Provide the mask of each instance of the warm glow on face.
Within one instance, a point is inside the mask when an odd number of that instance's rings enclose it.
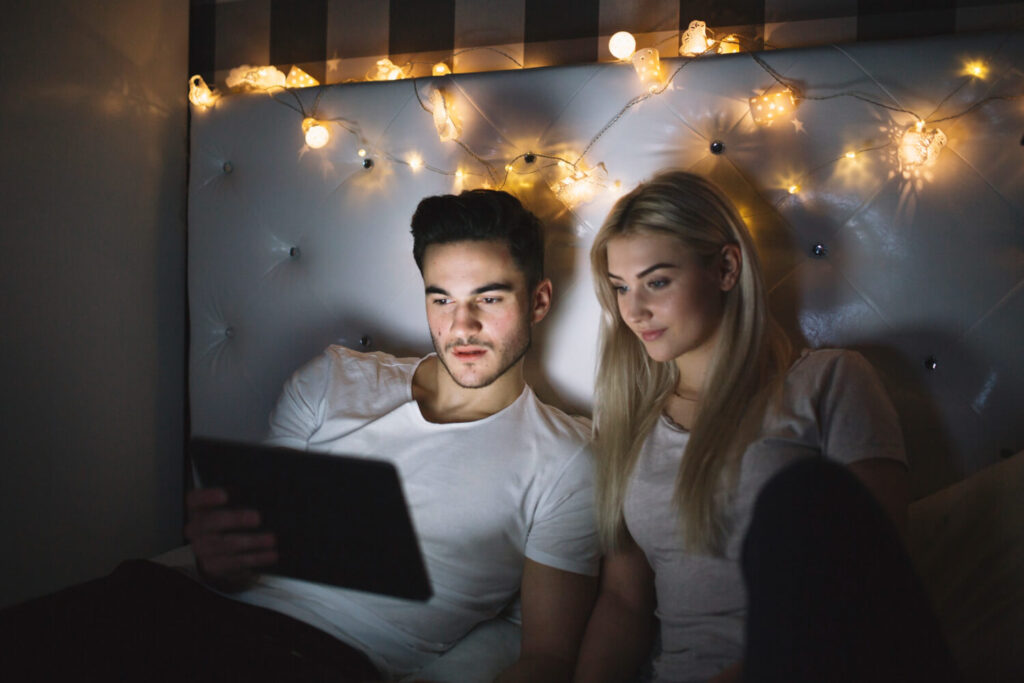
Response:
[[[327,128],[320,122],[312,118],[305,118],[302,124],[302,127],[305,134],[305,139],[306,143],[310,148],[317,149],[324,147],[330,139],[330,134]]]
[[[609,50],[612,55],[620,60],[627,60],[632,56],[636,48],[636,41],[632,34],[626,31],[619,31],[611,36],[609,43]]]

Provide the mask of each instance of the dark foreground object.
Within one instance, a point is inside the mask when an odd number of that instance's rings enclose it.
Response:
[[[179,682],[234,681],[357,681],[379,679],[380,675],[361,652],[308,625],[272,611],[244,604],[219,595],[171,569],[142,560],[124,562],[110,575],[0,612],[0,678],[11,681],[171,681]]]
[[[941,683],[961,680],[922,585],[891,522],[867,489],[845,468],[820,458],[808,458],[785,469],[767,483],[756,502],[753,519],[744,544],[742,566],[748,593],[747,654],[743,679],[749,683],[818,681],[880,683],[918,681]]]

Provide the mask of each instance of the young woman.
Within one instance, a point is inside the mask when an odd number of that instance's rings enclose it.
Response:
[[[650,655],[656,624],[660,623],[660,644],[652,672],[656,681],[740,680],[888,680],[886,670],[905,675],[909,665],[900,634],[876,621],[917,628],[917,616],[904,621],[881,613],[928,614],[927,603],[900,548],[908,493],[907,472],[896,414],[871,366],[857,353],[834,350],[793,353],[785,335],[769,314],[758,258],[747,228],[728,199],[708,181],[683,171],[661,173],[618,201],[596,237],[590,258],[603,313],[595,411],[599,529],[606,549],[601,590],[582,648],[575,679],[587,682],[632,680]],[[938,631],[930,621],[924,628],[944,653]],[[865,627],[875,640],[861,637]]]

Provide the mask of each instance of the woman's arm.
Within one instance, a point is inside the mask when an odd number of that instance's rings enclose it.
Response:
[[[654,614],[655,600],[654,575],[643,552],[629,537],[620,549],[606,556],[603,561],[599,596],[587,626],[575,673],[575,680],[581,683],[594,683],[631,680],[650,653],[655,623]]]
[[[909,485],[909,474],[905,465],[898,461],[885,458],[872,458],[851,463],[847,467],[872,494],[893,522],[901,539],[906,541],[908,521]]]

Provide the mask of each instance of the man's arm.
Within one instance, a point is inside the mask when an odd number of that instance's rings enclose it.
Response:
[[[597,585],[596,577],[564,571],[526,559],[521,587],[522,635],[520,658],[496,680],[506,683],[517,681],[543,682],[571,680],[580,644],[593,606]]]

